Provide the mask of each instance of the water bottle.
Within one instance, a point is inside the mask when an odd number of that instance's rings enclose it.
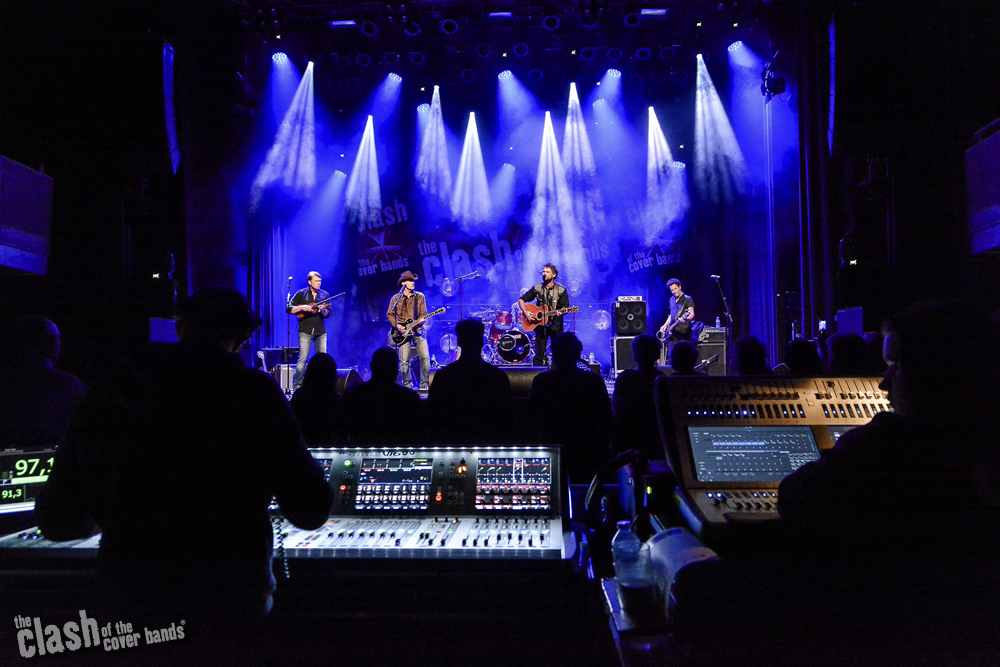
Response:
[[[591,364],[592,365],[596,363],[594,353],[590,351],[589,358],[589,364]]]
[[[649,549],[644,549],[641,541],[631,528],[631,522],[627,520],[618,521],[618,529],[612,541],[612,551],[617,582],[619,602],[625,612],[635,616],[649,616],[655,608],[654,584]]]
[[[720,328],[721,326],[721,321],[719,317],[717,317],[715,321],[715,326],[716,328]]]

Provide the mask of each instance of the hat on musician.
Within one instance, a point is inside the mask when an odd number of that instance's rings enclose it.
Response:
[[[416,281],[419,276],[415,274],[410,271],[404,271],[400,276],[397,284],[401,286],[404,282],[409,281]]]

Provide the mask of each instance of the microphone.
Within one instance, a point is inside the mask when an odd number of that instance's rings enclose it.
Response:
[[[476,271],[474,277],[473,275],[473,279],[479,279],[482,277],[479,272],[480,271]]]
[[[713,279],[718,280],[722,277],[719,275],[711,275],[710,277]]]

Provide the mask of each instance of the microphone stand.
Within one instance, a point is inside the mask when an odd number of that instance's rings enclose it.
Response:
[[[726,316],[728,325],[727,338],[726,343],[727,359],[731,358],[731,354],[730,346],[731,340],[732,320],[727,300],[719,281],[721,277],[717,276],[711,276],[715,281],[720,293],[724,306],[724,315]],[[729,370],[727,367],[725,370],[728,375]]]
[[[287,370],[283,367],[287,366],[286,350],[290,347],[290,320],[286,319],[286,344],[281,353],[281,359],[279,369],[279,386],[281,382],[280,374],[281,370]],[[286,307],[291,304],[291,287],[293,278],[290,275],[286,292]],[[291,392],[291,388],[286,386],[285,391],[286,396],[290,396]]]
[[[459,321],[464,320],[463,305],[463,281],[470,279],[479,279],[481,276],[478,271],[475,271],[455,279],[459,286],[460,308]]]

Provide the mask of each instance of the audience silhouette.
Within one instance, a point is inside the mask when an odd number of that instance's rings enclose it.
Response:
[[[327,447],[339,443],[341,433],[341,399],[336,390],[337,374],[336,362],[333,357],[326,353],[316,353],[308,363],[301,385],[292,396],[290,404],[299,422],[305,442],[311,447]]]
[[[342,403],[343,426],[352,445],[395,445],[412,444],[425,441],[425,417],[419,394],[410,388],[396,384],[398,362],[396,350],[388,347],[380,347],[373,352],[370,366],[371,376],[369,380],[346,391]]]

